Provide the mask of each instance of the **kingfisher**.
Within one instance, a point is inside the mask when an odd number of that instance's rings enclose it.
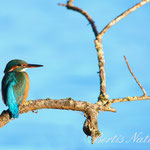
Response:
[[[2,97],[5,105],[8,106],[10,113],[11,117],[16,118],[20,117],[19,116],[19,106],[24,103],[27,98],[29,89],[29,79],[28,74],[24,71],[28,68],[42,67],[43,65],[32,64],[28,64],[28,63],[22,60],[16,59],[15,59],[8,62],[5,68],[4,73],[5,74],[2,80]]]

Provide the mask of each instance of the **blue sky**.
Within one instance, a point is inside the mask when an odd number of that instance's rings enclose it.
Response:
[[[44,68],[30,69],[27,71],[30,78],[30,88],[28,100],[33,100],[43,98],[62,98],[71,97],[76,100],[83,100],[95,103],[99,94],[99,88],[98,67],[96,51],[94,45],[94,35],[90,26],[85,18],[76,12],[70,11],[63,7],[57,5],[57,3],[66,3],[66,0],[57,0],[53,1],[45,0],[20,0],[6,0],[0,2],[0,58],[1,62],[0,73],[0,77],[2,80],[4,67],[8,61],[15,58],[24,60],[30,63],[44,64]],[[102,149],[131,149],[135,148],[139,150],[149,150],[150,144],[124,143],[108,143],[103,144],[98,142],[93,145],[89,144],[90,138],[87,139],[82,130],[83,123],[85,119],[82,113],[78,112],[57,110],[40,110],[37,114],[31,113],[20,115],[19,119],[14,120],[1,129],[0,144],[0,149],[7,150],[17,150],[21,149],[38,150],[42,148],[46,150],[68,150],[93,149],[97,150]],[[149,87],[150,83],[149,76],[150,53],[149,49],[150,45],[150,17],[149,12],[150,8],[150,4],[148,3],[119,22],[107,32],[103,39],[103,45],[106,65],[107,88],[107,92],[110,98],[114,98],[130,96],[140,96],[142,93],[130,74],[126,66],[123,57],[125,54],[133,71],[149,95],[150,91]],[[112,104],[117,109],[117,113],[101,112],[98,118],[99,124],[99,128],[106,138],[110,138],[116,136],[129,138],[136,133],[142,132],[142,138],[150,134],[150,123],[149,119],[150,113],[150,101],[141,101],[137,102],[131,102]],[[79,6],[87,11],[95,21],[97,27],[99,31],[109,22],[121,13],[138,2],[140,0],[100,0],[83,0],[81,1],[75,0],[75,5]],[[0,111],[7,109],[1,100]]]

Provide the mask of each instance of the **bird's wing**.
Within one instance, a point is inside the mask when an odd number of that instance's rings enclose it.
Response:
[[[19,115],[19,107],[18,103],[16,99],[16,95],[14,89],[14,87],[17,83],[15,76],[13,73],[8,73],[10,74],[6,74],[3,79],[2,84],[2,88],[3,98],[6,105],[8,106],[13,118],[17,118]]]

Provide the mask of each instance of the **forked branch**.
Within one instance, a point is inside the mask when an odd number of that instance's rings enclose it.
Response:
[[[68,4],[62,4],[60,3],[57,5],[64,6],[68,9],[72,9],[71,10],[79,12],[81,14],[86,17],[86,18],[90,24],[95,35],[96,37],[98,35],[98,31],[96,26],[95,23],[91,17],[87,12],[80,8],[73,5],[73,0],[71,0],[66,3]]]
[[[116,110],[107,106],[103,106],[99,104],[93,104],[89,102],[83,101],[76,101],[71,98],[61,99],[54,99],[46,98],[48,99],[43,99],[26,101],[24,104],[20,105],[19,110],[19,114],[28,113],[28,112],[37,110],[42,109],[54,109],[67,110],[80,111],[84,113],[85,115],[89,116],[89,115],[91,111],[92,110],[96,111],[98,113],[100,111],[107,111],[116,112]],[[2,127],[10,121],[11,119],[8,109],[7,111],[3,111],[0,116],[0,128]]]
[[[103,50],[102,39],[105,33],[114,25],[119,21],[128,15],[132,12],[136,10],[147,3],[150,2],[150,0],[143,0],[124,12],[109,23],[106,26],[102,31],[98,33],[98,31],[95,25],[95,23],[88,13],[82,9],[73,5],[74,0],[70,0],[66,3],[68,4],[60,4],[58,5],[64,6],[68,9],[79,12],[80,14],[84,15],[91,25],[92,28],[95,35],[95,47],[97,51],[98,60],[99,68],[100,86],[100,94],[98,98],[98,103],[95,104],[101,104],[99,105],[110,107],[112,103],[122,102],[129,101],[142,100],[146,100],[150,98],[150,97],[146,95],[146,93],[144,89],[139,82],[132,72],[130,67],[128,63],[126,57],[125,59],[130,72],[142,90],[144,94],[143,96],[139,97],[133,96],[135,97],[129,97],[114,99],[108,100],[108,96],[106,92],[106,85],[105,66],[104,54]],[[91,134],[92,140],[92,144],[94,139],[95,141],[95,135]],[[90,122],[86,120],[86,121],[85,125],[90,126],[88,123]],[[88,132],[91,131],[92,133],[92,129],[89,128]],[[88,117],[87,118],[88,120]]]
[[[99,33],[99,37],[101,40],[103,36],[106,32],[106,31],[110,30],[108,29],[110,28],[122,19],[126,17],[128,15],[142,6],[149,2],[150,2],[150,0],[142,0],[142,1],[138,3],[124,12],[118,16],[105,26],[103,30]]]
[[[99,72],[100,82],[100,94],[98,98],[98,101],[108,99],[108,95],[106,93],[106,83],[105,70],[105,66],[104,55],[103,51],[102,42],[100,38],[99,37],[98,31],[96,27],[95,23],[88,13],[82,9],[73,5],[73,0],[71,0],[66,3],[68,4],[63,4],[59,3],[59,5],[64,6],[68,9],[70,9],[74,11],[78,12],[83,15],[84,15],[86,19],[87,19],[91,26],[95,36],[95,46],[97,51],[98,59]]]

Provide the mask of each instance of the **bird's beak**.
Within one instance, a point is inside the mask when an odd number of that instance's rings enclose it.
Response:
[[[28,64],[27,63],[26,68],[34,68],[39,67],[43,67],[43,65],[33,64]]]

